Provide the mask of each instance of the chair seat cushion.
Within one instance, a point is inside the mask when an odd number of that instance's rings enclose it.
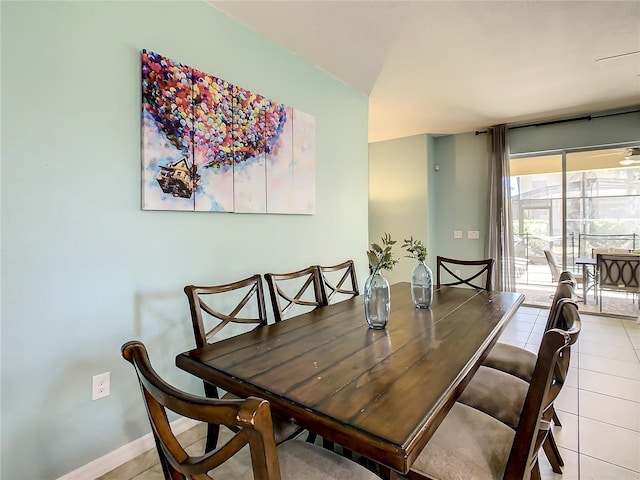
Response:
[[[272,417],[274,436],[277,445],[299,435],[304,429],[294,422],[279,416],[275,415]],[[239,399],[240,397],[228,392],[222,396],[222,399]]]
[[[467,405],[456,403],[413,464],[411,470],[429,478],[444,480],[483,479],[483,480],[502,479],[506,466],[515,434],[514,430],[497,420]]]
[[[492,368],[481,366],[466,387],[457,401],[483,412],[499,420],[514,429],[517,428],[529,385],[528,383],[514,376]]]
[[[503,343],[498,342],[493,348],[483,363],[484,366],[496,369],[515,376],[527,382],[530,382],[537,359],[535,354],[522,348]]]
[[[333,452],[312,444],[298,440],[290,440],[278,446],[278,455],[282,480],[381,480],[378,476],[360,465]],[[253,478],[250,470],[244,478],[249,479]]]

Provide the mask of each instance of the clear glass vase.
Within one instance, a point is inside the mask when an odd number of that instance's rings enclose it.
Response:
[[[418,308],[429,308],[431,304],[433,296],[433,278],[431,269],[422,261],[419,261],[412,271],[411,278],[411,292],[414,305]]]
[[[384,329],[389,321],[390,305],[390,290],[388,280],[379,272],[368,277],[365,283],[364,290],[364,298],[365,316],[370,329]]]

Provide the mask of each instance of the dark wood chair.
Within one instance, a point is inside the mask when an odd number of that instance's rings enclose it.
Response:
[[[327,304],[331,304],[344,299],[351,298],[359,295],[359,289],[353,260],[348,260],[339,264],[330,266],[317,266],[320,273],[324,294]],[[335,443],[323,438],[322,440],[324,448],[335,450]],[[341,446],[343,455],[349,458],[353,458],[353,452]],[[314,443],[317,436],[311,432],[307,441]]]
[[[483,362],[484,366],[496,369],[517,377],[527,382],[530,381],[537,358],[536,354],[525,349],[516,346],[498,342],[492,349]],[[547,321],[545,327],[545,331],[555,328],[558,322],[557,311],[560,301],[564,299],[568,299],[575,300],[576,297],[574,288],[569,280],[558,284],[556,289]]]
[[[534,353],[522,348],[500,342],[498,341],[482,364],[485,366],[496,369],[519,378],[529,383],[534,368],[537,357]],[[545,331],[555,327],[557,320],[556,312],[560,301],[564,299],[576,300],[577,296],[575,292],[577,285],[575,278],[572,273],[566,271],[561,273],[559,277],[561,280],[558,284],[552,301],[550,310],[545,327]],[[553,421],[558,426],[562,426],[560,421],[554,410]],[[561,465],[564,463],[558,453],[557,465]]]
[[[350,297],[357,296],[359,293],[355,269],[353,261],[349,260],[340,264],[331,266],[312,266],[302,270],[288,274],[276,274],[270,273],[264,274],[269,287],[274,314],[276,321],[282,321],[295,306],[302,306],[312,308],[316,308],[328,305],[333,300],[346,295]],[[323,448],[334,451],[336,448],[336,444],[322,437]],[[318,435],[310,431],[307,439],[308,443],[315,443]],[[343,448],[343,455],[352,459],[353,455],[350,450]],[[285,288],[296,294],[285,293]]]
[[[261,275],[257,274],[239,281],[215,286],[200,286],[188,285],[183,288],[189,302],[190,310],[196,347],[200,348],[208,344],[215,343],[214,338],[226,327],[230,325],[258,328],[267,324],[267,319]],[[285,441],[302,432],[303,429],[294,423],[276,416],[274,420],[274,430],[277,443]],[[207,441],[207,451],[216,447],[219,433],[217,424],[213,423],[208,426]],[[217,387],[205,381],[204,386],[205,395],[209,398],[220,398]],[[227,392],[222,398],[229,399],[238,398]]]
[[[473,478],[486,480],[519,479],[540,479],[538,460],[538,451],[547,437],[550,427],[551,406],[565,380],[568,369],[568,347],[574,344],[582,326],[574,304],[566,303],[567,311],[565,315],[570,325],[567,331],[556,329],[549,330],[544,334],[531,381],[527,386],[522,408],[515,430],[501,421],[475,408],[456,402],[405,476],[412,480],[434,479]]]
[[[274,316],[276,323],[290,316],[328,305],[328,301],[324,292],[319,268],[314,265],[298,271],[282,274],[268,273],[264,275],[269,288]]]
[[[531,377],[527,380],[493,368],[481,366],[463,392],[458,401],[488,414],[515,429],[518,424]],[[551,329],[567,330],[572,328],[578,316],[576,302],[570,298],[562,298],[557,303],[553,318],[547,331]],[[554,472],[562,474],[563,461],[551,430],[548,435],[543,446]],[[563,353],[563,372],[559,381],[563,382],[568,372],[571,348],[567,348]],[[550,417],[559,425],[552,402],[549,408]],[[556,397],[559,392],[559,388],[555,393]]]
[[[640,295],[640,255],[634,254],[615,254],[597,254],[597,280],[600,309],[602,312],[602,295],[603,291],[614,291],[631,293],[635,302],[636,296]],[[640,308],[640,300],[638,303]]]
[[[159,377],[151,366],[145,346],[141,342],[133,341],[122,345],[122,356],[132,364],[136,372],[164,475],[166,480],[190,479],[194,480],[215,479],[207,473],[229,460],[245,446],[249,447],[253,478],[257,480],[303,480],[351,479],[366,480],[379,479],[373,473],[354,462],[321,448],[296,440],[289,441],[276,447],[272,426],[270,406],[266,400],[255,398],[222,400],[199,397],[174,388]],[[228,442],[214,450],[205,450],[204,455],[192,455],[186,451],[172,431],[167,415],[168,411],[209,424],[224,425],[235,433]]]
[[[572,272],[568,271],[564,271],[560,274],[559,278],[558,283],[562,282],[566,282],[572,285],[573,289],[576,290],[578,286],[577,278]]]
[[[437,275],[436,288],[443,286],[452,286],[465,285],[477,289],[492,290],[492,275],[494,259],[476,260],[460,260],[437,256]],[[444,277],[443,272],[447,272],[449,279],[443,282]],[[482,276],[485,275],[484,283],[482,283]],[[474,270],[469,274],[469,269]],[[457,274],[456,270],[461,270]],[[455,267],[463,267],[460,269]]]
[[[351,298],[359,295],[359,291],[354,262],[349,260],[339,264],[330,266],[318,266],[320,272],[326,299],[328,304],[335,303],[335,301],[341,298]]]

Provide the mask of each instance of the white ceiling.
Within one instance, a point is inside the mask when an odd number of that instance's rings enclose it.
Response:
[[[369,141],[378,141],[424,133],[447,134],[466,132],[501,123],[517,123],[558,118],[631,106],[640,104],[640,1],[526,1],[237,1],[208,0],[211,4],[268,38],[369,96]],[[611,56],[619,57],[596,61]]]

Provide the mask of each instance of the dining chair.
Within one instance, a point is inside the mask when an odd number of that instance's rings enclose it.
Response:
[[[481,366],[465,388],[458,401],[492,416],[513,428],[517,428],[524,402],[530,382],[496,369],[485,366]],[[577,304],[572,299],[564,298],[559,300],[550,329],[570,330],[579,319]],[[555,473],[562,473],[563,460],[554,438],[551,428],[543,445],[544,451]],[[550,419],[557,419],[553,403],[559,392],[568,372],[571,348],[567,348],[563,352],[562,369],[559,373],[558,388],[554,390],[554,396],[551,400],[548,413]]]
[[[436,288],[443,286],[449,286],[466,285],[476,289],[492,290],[492,275],[494,259],[474,260],[460,260],[437,256],[437,269]],[[446,282],[441,279],[444,278],[443,271],[447,274],[449,280]],[[485,275],[484,283],[482,283],[482,275]],[[474,270],[469,274],[469,269]],[[462,267],[462,269],[455,268]]]
[[[350,298],[359,295],[358,282],[353,259],[334,265],[326,266],[318,265],[288,274],[277,274],[269,273],[265,275],[271,296],[271,302],[273,306],[273,314],[277,321],[283,320],[290,309],[297,305],[303,305],[307,307],[316,308],[328,305],[338,298],[346,296]],[[302,286],[295,295],[284,294],[284,283],[298,281],[298,287],[303,280]],[[322,437],[322,444],[325,449],[335,451],[336,443]],[[310,432],[306,440],[310,443],[315,443],[318,436],[315,432]],[[354,458],[351,450],[342,447],[342,454],[348,458]],[[319,296],[316,288],[319,283],[321,292]],[[309,298],[305,301],[301,299],[304,294]],[[297,288],[294,284],[294,289],[289,291],[296,291]]]
[[[483,362],[483,366],[493,368],[514,376],[518,377],[526,382],[530,381],[537,357],[533,352],[520,347],[500,342],[498,342],[491,350]],[[576,286],[575,278],[571,272],[565,271],[560,274],[560,281],[556,288],[547,320],[544,331],[554,328],[557,321],[557,317],[556,313],[561,300],[566,299],[574,300],[578,297],[575,292]],[[555,425],[562,427],[560,420],[554,410],[553,414],[553,418]],[[561,457],[557,463],[562,464]]]
[[[328,301],[324,292],[319,268],[314,265],[298,271],[283,274],[267,273],[264,276],[268,284],[275,321],[279,322],[288,317],[327,305]]]
[[[529,382],[531,378],[537,357],[536,354],[526,349],[505,343],[497,342],[491,350],[481,365],[499,370]],[[574,288],[569,281],[563,281],[558,284],[554,295],[544,331],[554,328],[557,321],[557,311],[559,303],[562,299],[569,299],[574,300],[576,297]]]
[[[359,291],[354,262],[349,260],[339,264],[330,266],[318,266],[321,275],[322,283],[326,299],[328,304],[334,303],[339,299],[351,298],[359,295]]]
[[[200,348],[215,342],[214,337],[220,340],[222,336],[221,331],[225,328],[226,337],[241,333],[251,328],[258,328],[267,324],[267,317],[266,313],[262,280],[260,274],[256,274],[247,278],[231,283],[212,286],[199,286],[189,285],[184,287],[184,292],[188,298],[196,347]],[[302,428],[289,420],[274,416],[274,430],[276,442],[280,443],[293,437],[302,432]],[[208,426],[207,439],[207,451],[216,448],[219,432],[218,425],[213,423]],[[204,381],[204,390],[207,397],[216,399],[220,397],[216,386]],[[237,398],[234,394],[225,393],[222,398],[226,399]]]
[[[545,440],[550,428],[550,407],[566,377],[565,349],[576,342],[581,326],[576,309],[571,318],[572,324],[568,331],[553,329],[544,334],[531,381],[527,388],[521,412],[515,430],[501,421],[475,408],[456,402],[412,465],[409,472],[404,476],[411,480],[476,478],[485,480],[520,479],[540,480],[538,452]]]
[[[565,282],[570,283],[575,291],[578,287],[577,279],[576,277],[572,272],[568,271],[564,271],[560,274],[558,283]]]
[[[151,364],[144,343],[132,341],[122,345],[122,355],[135,369],[165,479],[169,480],[188,479],[196,480],[215,479],[209,472],[230,460],[242,449],[248,445],[252,465],[242,478],[260,480],[309,480],[346,479],[369,480],[380,479],[370,471],[356,463],[324,449],[298,440],[290,440],[276,447],[269,403],[265,400],[254,397],[224,400],[196,396],[177,389],[167,383],[156,373]],[[190,454],[183,446],[173,432],[168,417],[169,411],[183,417],[211,424],[227,426],[234,434],[225,444],[216,449],[205,449],[203,454]]]

